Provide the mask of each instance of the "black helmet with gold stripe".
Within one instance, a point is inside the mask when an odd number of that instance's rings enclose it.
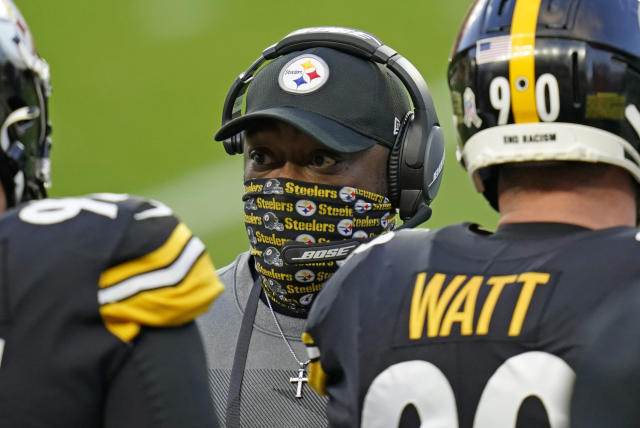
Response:
[[[448,79],[454,110],[454,122],[459,139],[459,158],[477,187],[496,208],[495,166],[506,163],[540,161],[563,161],[600,162],[623,167],[640,183],[640,2],[635,0],[477,0],[468,12],[452,50],[448,72]]]

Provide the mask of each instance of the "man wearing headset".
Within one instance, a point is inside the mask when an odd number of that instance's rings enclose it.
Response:
[[[43,427],[77,428],[106,427],[179,427],[207,428],[217,426],[208,393],[204,352],[193,318],[205,311],[222,288],[203,244],[161,203],[117,194],[97,194],[79,198],[45,199],[49,175],[50,126],[48,122],[49,66],[37,54],[30,31],[16,6],[9,0],[1,0],[0,7],[0,183],[0,427],[38,428]]]
[[[309,309],[328,278],[332,276],[347,255],[362,242],[391,230],[395,224],[395,205],[388,177],[389,156],[403,129],[403,123],[412,109],[407,91],[393,70],[364,57],[359,48],[380,51],[383,45],[371,35],[357,30],[330,27],[298,30],[265,51],[265,58],[274,60],[252,74],[265,61],[259,60],[237,81],[227,98],[223,125],[215,139],[224,140],[228,153],[243,153],[245,161],[244,219],[251,248],[218,272],[229,291],[198,322],[207,352],[211,386],[220,418],[229,427],[326,427],[325,400],[306,386],[308,361],[300,338]],[[232,107],[241,105],[243,91],[247,94],[245,115],[227,114]],[[432,145],[442,159],[443,148],[441,139]],[[416,203],[426,200],[418,187]],[[419,210],[412,207],[405,218],[414,216]],[[440,177],[437,173],[432,193],[436,192]],[[417,74],[416,78],[428,94],[424,81]],[[242,139],[232,140],[237,133],[242,133]],[[414,70],[409,63],[402,70]]]
[[[585,322],[606,297],[640,276],[640,244],[636,225],[638,183],[640,179],[640,35],[638,1],[587,1],[477,0],[471,7],[454,45],[448,73],[462,163],[476,187],[501,214],[495,234],[473,224],[463,223],[432,231],[391,232],[357,249],[345,266],[328,282],[309,314],[306,339],[311,360],[310,384],[329,395],[328,416],[331,427],[445,426],[450,427],[568,427],[571,393],[584,344],[589,342]],[[602,410],[600,420],[574,426],[619,426]]]

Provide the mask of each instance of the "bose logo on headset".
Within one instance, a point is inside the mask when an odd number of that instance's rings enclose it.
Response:
[[[445,153],[444,137],[441,130],[431,95],[426,83],[416,68],[406,59],[371,34],[355,29],[336,27],[314,27],[297,30],[289,34],[276,44],[265,49],[260,57],[243,73],[234,82],[225,101],[222,117],[223,125],[235,118],[241,116],[242,99],[256,72],[266,61],[271,60],[291,52],[316,47],[325,47],[335,49],[383,65],[400,79],[411,99],[414,108],[397,126],[397,137],[389,157],[388,170],[390,199],[394,206],[398,208],[400,216],[405,222],[403,227],[413,227],[428,219],[431,210],[428,206],[437,194],[441,182]],[[229,154],[243,153],[243,132],[223,141],[225,149]]]

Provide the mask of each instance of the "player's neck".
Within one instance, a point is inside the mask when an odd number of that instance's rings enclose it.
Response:
[[[544,191],[520,189],[516,192],[505,192],[499,196],[500,215],[498,226],[510,223],[535,222],[552,222],[573,224],[596,230],[619,226],[636,226],[636,208],[634,195],[620,189],[612,188],[597,187],[568,190],[558,190]]]

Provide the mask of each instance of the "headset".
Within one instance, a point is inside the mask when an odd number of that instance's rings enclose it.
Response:
[[[427,220],[431,214],[430,204],[436,196],[440,186],[445,156],[445,143],[432,98],[427,85],[420,73],[410,62],[371,34],[355,29],[339,27],[312,27],[298,30],[289,34],[277,43],[266,48],[258,59],[243,73],[236,79],[227,95],[223,109],[222,120],[223,125],[242,115],[243,98],[255,74],[264,63],[291,52],[316,47],[332,48],[385,66],[400,79],[410,96],[413,106],[413,111],[408,113],[404,119],[389,157],[388,170],[390,200],[395,207],[399,208],[400,219],[404,220],[403,228],[413,227]],[[232,155],[243,153],[244,131],[222,141],[226,152]]]

